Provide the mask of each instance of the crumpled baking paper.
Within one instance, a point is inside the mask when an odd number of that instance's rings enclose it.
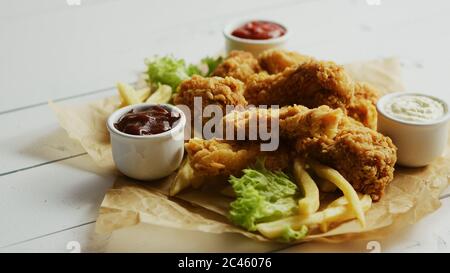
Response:
[[[261,241],[268,241],[263,236],[248,232],[231,224],[227,219],[228,205],[232,200],[220,194],[214,187],[198,189],[188,189],[173,197],[168,197],[168,190],[174,174],[160,181],[146,182],[137,181],[118,175],[114,186],[106,194],[100,208],[95,231],[100,234],[109,234],[116,230],[136,225],[141,223],[181,229],[215,233],[234,232]],[[449,185],[450,167],[450,155],[446,151],[446,155],[438,159],[428,166],[421,168],[407,168],[397,167],[394,175],[394,179],[387,189],[384,197],[366,213],[367,226],[363,230],[356,220],[346,222],[327,232],[315,235],[309,235],[301,241],[318,240],[332,242],[337,242],[358,237],[376,238],[416,222],[440,207],[439,194]],[[60,124],[67,132],[70,137],[80,142],[87,152],[100,166],[113,169],[113,163],[108,133],[105,125],[107,117],[120,105],[119,97],[111,97],[80,106],[64,107],[51,103],[50,105],[56,114]],[[403,91],[400,65],[396,59],[383,59],[366,62],[353,63],[345,66],[346,71],[356,80],[370,83],[383,93]]]

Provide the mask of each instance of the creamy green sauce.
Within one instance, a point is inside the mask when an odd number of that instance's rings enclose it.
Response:
[[[445,114],[445,110],[443,105],[440,101],[433,99],[429,97],[417,95],[406,95],[404,96],[399,96],[394,98],[385,105],[385,109],[386,113],[395,118],[405,121],[407,121],[423,123],[435,120],[441,117]]]

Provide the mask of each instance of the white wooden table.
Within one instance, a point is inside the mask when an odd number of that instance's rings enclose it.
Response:
[[[69,104],[83,103],[116,93],[112,87],[117,80],[133,82],[138,71],[144,69],[143,60],[146,56],[172,53],[189,61],[196,61],[208,54],[213,55],[223,48],[222,26],[231,19],[244,16],[271,18],[287,23],[294,32],[288,48],[321,58],[334,60],[342,63],[391,56],[399,57],[403,65],[404,79],[407,90],[425,92],[449,99],[450,55],[450,1],[345,0],[341,1],[276,1],[264,0],[242,1],[181,1],[159,0],[153,1],[59,0],[21,1],[0,1],[0,251],[38,251],[68,252],[67,245],[69,241],[79,241],[83,250],[90,241],[99,205],[106,190],[112,185],[114,177],[99,171],[77,143],[68,140],[46,103],[49,99]],[[157,251],[273,251],[269,246],[255,243],[236,235],[215,235],[181,231],[156,227],[152,233],[146,235],[147,246],[137,246],[136,250]],[[450,252],[450,189],[441,196],[442,208],[399,234],[393,234],[380,242],[383,251],[435,251]],[[307,244],[290,248],[283,251],[366,251],[367,242],[358,241],[335,245]]]

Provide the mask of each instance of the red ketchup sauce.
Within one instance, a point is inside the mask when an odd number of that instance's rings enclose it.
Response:
[[[251,21],[235,29],[231,34],[236,37],[247,39],[258,40],[263,40],[281,37],[286,34],[286,29],[280,25],[272,22],[264,21]]]
[[[171,130],[176,122],[180,119],[180,114],[167,108],[163,106],[155,105],[143,110],[138,111],[132,110],[120,118],[118,122],[114,124],[115,128],[124,133],[132,135],[153,135],[162,133]]]

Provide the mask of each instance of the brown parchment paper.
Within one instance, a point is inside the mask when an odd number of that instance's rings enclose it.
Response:
[[[100,208],[95,231],[100,234],[108,234],[118,229],[136,225],[141,223],[183,229],[214,233],[235,232],[260,241],[267,241],[264,237],[243,230],[230,224],[226,217],[230,200],[222,195],[215,186],[198,189],[188,189],[174,197],[168,197],[168,189],[174,175],[160,181],[148,182],[140,182],[118,175],[114,185],[106,194]],[[426,167],[412,169],[397,167],[394,176],[394,180],[387,189],[385,196],[366,213],[367,227],[363,230],[356,220],[347,222],[323,234],[307,236],[303,241],[314,240],[337,242],[357,237],[379,237],[416,222],[440,206],[439,195],[449,185],[450,165],[450,158],[448,150],[445,155]],[[101,166],[109,168],[114,172],[108,133],[105,124],[108,116],[120,105],[119,97],[110,97],[87,105],[67,107],[50,103],[61,125],[68,133],[70,137],[80,142],[89,155]],[[345,69],[355,80],[368,82],[376,87],[383,93],[403,91],[400,64],[394,59],[382,59],[366,62],[362,62],[345,65]],[[446,150],[450,148],[450,142]]]

